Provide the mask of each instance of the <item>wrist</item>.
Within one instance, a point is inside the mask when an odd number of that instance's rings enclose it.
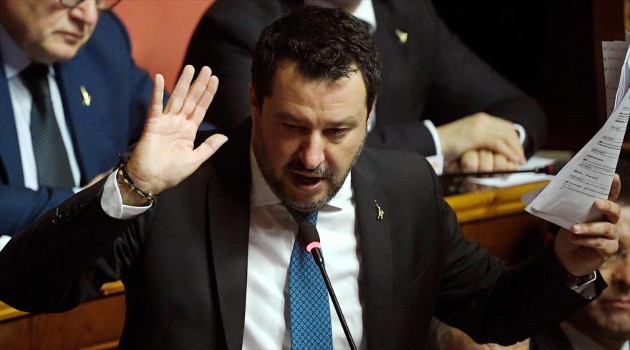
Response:
[[[126,162],[122,162],[116,169],[116,177],[123,201],[124,204],[137,206],[140,205],[153,205],[157,200],[157,196],[145,188],[141,187],[128,172]]]
[[[574,275],[561,265],[561,273],[564,284],[569,288],[575,291],[579,291],[582,287],[589,283],[593,282],[596,278],[596,271],[593,271],[589,274],[578,276]]]

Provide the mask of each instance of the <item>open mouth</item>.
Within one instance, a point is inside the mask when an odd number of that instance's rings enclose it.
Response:
[[[293,173],[293,179],[294,177],[296,183],[300,186],[304,186],[308,187],[316,185],[322,181],[324,179],[321,177],[312,176],[308,176],[301,174],[297,173]]]

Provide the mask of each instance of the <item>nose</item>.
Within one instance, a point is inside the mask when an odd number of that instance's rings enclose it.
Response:
[[[97,5],[97,0],[88,0],[82,2],[78,5],[70,9],[69,8],[69,13],[72,18],[77,20],[85,24],[92,25],[96,24],[99,16],[99,11]]]
[[[307,169],[314,170],[324,161],[325,157],[325,144],[320,134],[315,133],[310,134],[302,142],[300,146],[299,157],[302,163]]]
[[[617,286],[623,293],[630,294],[630,260],[626,259],[621,261],[618,266],[614,269],[611,277],[612,281],[611,281],[613,285]]]

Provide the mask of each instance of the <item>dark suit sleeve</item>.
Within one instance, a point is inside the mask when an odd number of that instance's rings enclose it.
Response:
[[[435,315],[441,320],[448,324],[463,330],[479,343],[492,342],[507,345],[539,333],[559,323],[580,308],[590,301],[571,290],[564,285],[560,267],[551,244],[538,255],[525,262],[510,268],[504,268],[497,259],[492,257],[476,243],[466,242],[461,233],[454,213],[446,203],[442,202],[442,214],[445,219],[444,236],[447,240],[447,253]],[[595,281],[597,295],[605,288],[605,283],[600,277]]]
[[[145,217],[151,217],[149,213],[136,220],[118,220],[110,217],[101,209],[100,196],[105,179],[100,182],[77,194],[41,217],[27,230],[13,237],[0,253],[0,299],[15,308],[31,312],[53,312],[66,311],[97,295],[103,283],[119,280],[123,273],[139,255],[142,237],[139,228]]]
[[[73,194],[72,189],[62,189],[44,188],[36,191],[23,187],[17,187],[0,183],[0,235],[8,235],[12,236],[22,230],[35,220],[38,216],[54,207],[62,202]]]
[[[506,119],[523,126],[527,134],[525,148],[528,155],[542,146],[546,136],[546,121],[543,111],[535,101],[502,76],[472,52],[453,34],[449,30],[435,12],[432,6],[428,5],[432,16],[436,19],[438,48],[430,89],[431,95],[427,109],[426,118],[435,118],[436,125],[443,124],[477,112],[483,112]]]
[[[373,36],[377,44],[383,65],[383,86],[377,102],[377,127],[370,133],[368,141],[372,145],[409,150],[425,155],[435,154],[434,142],[422,121],[428,119],[439,126],[479,112],[485,112],[518,123],[525,128],[527,135],[525,149],[528,156],[543,145],[546,133],[546,121],[542,110],[537,103],[500,75],[466,47],[456,36],[451,33],[437,14],[429,0],[396,0],[388,1],[374,0],[378,26]],[[395,34],[396,29],[408,33],[408,41],[402,45]]]

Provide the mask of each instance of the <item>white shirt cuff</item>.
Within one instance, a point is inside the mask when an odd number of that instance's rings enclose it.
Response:
[[[116,178],[116,172],[112,172],[108,177],[105,183],[103,193],[101,199],[101,205],[103,210],[111,217],[119,219],[129,219],[137,216],[147,211],[152,205],[142,206],[140,207],[124,205],[122,199]]]
[[[443,155],[441,148],[440,139],[436,128],[430,120],[426,119],[422,121],[424,122],[423,123],[430,133],[433,139],[436,152],[436,155],[440,156]]]
[[[596,297],[595,282],[597,278],[598,271],[594,271],[593,278],[577,287],[576,288],[572,288],[572,290],[579,294],[583,297],[587,299],[592,299]]]
[[[526,132],[524,128],[520,124],[514,123],[513,126],[517,133],[519,137],[519,142],[523,145],[525,141],[526,137]]]
[[[0,251],[4,248],[11,238],[11,236],[5,235],[1,235],[0,238]]]

